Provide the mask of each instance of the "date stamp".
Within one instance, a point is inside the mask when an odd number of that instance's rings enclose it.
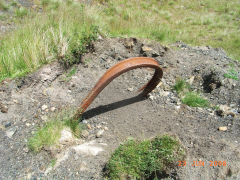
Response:
[[[189,165],[193,167],[220,167],[227,166],[227,162],[225,161],[205,161],[199,160],[197,161],[193,161],[189,162],[183,161],[178,161],[178,166],[181,167],[189,166]]]

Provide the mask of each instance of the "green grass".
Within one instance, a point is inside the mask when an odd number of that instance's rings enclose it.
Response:
[[[80,136],[81,132],[83,128],[86,128],[81,125],[79,125],[79,121],[73,121],[72,119],[73,111],[67,111],[69,112],[65,111],[59,112],[48,119],[51,119],[43,125],[44,126],[38,128],[34,134],[28,141],[28,145],[29,149],[35,152],[39,152],[43,147],[57,144],[59,139],[61,135],[61,131],[62,131],[64,127],[69,127],[72,131],[72,132],[78,139]]]
[[[225,78],[235,79],[233,80],[239,80],[238,76],[238,72],[233,68],[229,70],[227,74],[226,72],[224,75]]]
[[[10,8],[9,7],[5,1],[4,0],[0,0],[0,10],[6,11]]]
[[[187,90],[187,92],[190,88],[190,85],[184,80],[180,78],[178,79],[177,79],[175,84],[173,88],[178,94]]]
[[[54,167],[56,163],[57,160],[55,158],[51,160],[50,165],[52,167]]]
[[[167,170],[171,168],[176,167],[176,163],[184,158],[185,152],[183,148],[177,140],[172,137],[166,135],[161,137],[157,137],[151,140],[139,141],[134,140],[130,140],[123,144],[118,147],[112,155],[106,166],[106,177],[110,179],[146,179],[152,177],[157,178],[158,175]]]
[[[184,104],[185,104],[192,107],[209,107],[209,103],[207,99],[205,99],[198,94],[198,93],[193,92],[189,92],[187,93],[186,93],[182,99],[181,99],[183,103]]]
[[[27,15],[21,20],[21,24],[17,30],[1,38],[0,51],[0,81],[6,78],[12,78],[22,76],[37,69],[42,65],[58,59],[66,68],[76,63],[80,62],[82,54],[88,51],[91,46],[91,42],[97,38],[98,28],[94,24],[90,17],[87,16],[85,12],[85,7],[79,4],[70,4],[68,5],[63,3],[57,10],[48,10],[41,14],[31,13]],[[19,9],[18,16],[23,16],[26,12]]]
[[[199,95],[201,94],[192,91],[191,88],[190,84],[189,84],[184,80],[180,78],[179,77],[176,81],[175,86],[174,84],[173,88],[178,94],[179,98],[181,98],[182,103],[192,107],[209,107],[210,105],[210,104],[207,99],[206,99]]]
[[[140,1],[136,0],[96,0],[90,5],[82,5],[81,3],[70,1],[60,2],[52,0],[41,0],[39,6],[43,8],[42,13],[33,12],[20,7],[16,12],[16,16],[18,20],[15,24],[19,27],[11,33],[0,38],[1,42],[0,47],[0,81],[6,78],[12,78],[22,76],[37,69],[42,65],[58,59],[64,66],[69,67],[73,64],[80,62],[81,56],[91,48],[91,42],[95,40],[99,32],[108,37],[124,37],[129,36],[133,37],[146,38],[158,41],[164,44],[172,43],[179,40],[192,45],[209,45],[215,47],[222,47],[232,58],[240,60],[240,39],[239,32],[240,4],[238,0],[224,0],[220,1],[216,0],[204,0],[200,1],[196,0],[174,1],[144,0]],[[4,8],[3,4],[0,0],[0,8]]]
[[[145,0],[140,1],[136,0],[109,0],[108,2],[89,8],[88,13],[93,15],[98,25],[110,36],[132,36],[153,39],[165,43],[171,43],[180,40],[193,45],[210,45],[214,47],[222,47],[234,58],[240,60],[240,51],[238,50],[240,46],[239,26],[240,10],[240,4],[238,0],[220,0],[207,0],[197,1],[199,0],[171,1]]]

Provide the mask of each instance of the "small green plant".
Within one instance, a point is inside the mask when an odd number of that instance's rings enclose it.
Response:
[[[57,160],[55,158],[51,160],[50,165],[52,167],[54,167],[56,163]]]
[[[2,10],[7,11],[9,8],[9,6],[2,0],[0,0],[0,10]]]
[[[190,88],[190,85],[184,80],[180,78],[178,79],[177,79],[175,84],[173,88],[175,89],[178,94],[182,92],[187,90],[187,92]]]
[[[239,80],[238,76],[238,72],[237,71],[236,72],[233,68],[229,70],[229,72],[224,74],[224,77],[227,78],[234,79],[235,80]]]
[[[38,129],[33,137],[29,139],[28,143],[29,149],[35,152],[39,152],[44,146],[49,146],[55,144],[60,137],[61,135],[61,130],[63,129],[64,125],[64,124],[62,121],[58,120],[57,121],[53,120],[48,122],[44,125],[44,126]]]
[[[69,72],[69,73],[65,76],[69,78],[72,77],[75,73],[76,75],[77,70],[78,69],[74,66]]]
[[[209,104],[208,100],[201,97],[198,93],[194,92],[190,92],[186,93],[182,99],[181,99],[183,103],[189,106],[194,107],[208,107],[209,105]]]
[[[15,12],[16,17],[21,18],[27,15],[28,14],[28,10],[26,8],[22,7],[18,8],[17,8]]]
[[[106,166],[106,177],[110,179],[129,179],[127,178],[134,179],[145,179],[153,177],[157,178],[158,175],[167,170],[176,166],[176,162],[182,160],[185,156],[185,152],[183,148],[180,144],[175,138],[166,135],[161,137],[157,137],[151,140],[139,141],[134,140],[130,140],[123,144],[118,147],[112,155]]]
[[[64,127],[69,127],[74,135],[77,137],[80,137],[81,131],[86,127],[82,125],[79,125],[79,121],[77,121],[73,120],[72,114],[75,114],[70,109],[67,113],[67,111],[61,111],[49,118],[50,120],[43,125],[42,127],[38,128],[36,132],[35,131],[34,136],[29,139],[28,144],[29,149],[35,152],[39,152],[43,147],[57,144],[58,141],[61,135],[61,131],[62,131]]]

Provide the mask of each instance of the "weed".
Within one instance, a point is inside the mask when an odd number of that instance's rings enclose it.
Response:
[[[56,121],[50,121],[46,123],[43,127],[38,129],[33,137],[29,139],[28,146],[29,144],[29,149],[35,152],[37,152],[41,150],[44,146],[49,146],[57,143],[57,140],[60,138],[61,134],[61,130],[63,129],[64,125],[62,121],[58,120]]]
[[[157,137],[151,140],[146,140],[141,142],[134,140],[130,140],[123,144],[118,147],[112,155],[106,166],[106,174],[109,179],[129,179],[127,178],[134,179],[144,179],[148,178],[153,177],[157,178],[157,175],[164,171],[168,169],[176,166],[176,161],[184,159],[185,153],[182,147],[178,141],[172,137],[166,135],[161,137]]]
[[[9,6],[2,0],[0,0],[0,10],[2,10],[7,11],[9,8]]]
[[[64,127],[69,127],[72,131],[72,132],[76,137],[80,137],[80,134],[83,128],[85,128],[84,126],[80,125],[79,126],[79,121],[73,121],[72,118],[72,114],[74,114],[72,110],[67,111],[61,111],[49,118],[50,120],[43,125],[42,127],[38,128],[33,137],[30,138],[28,142],[29,149],[35,152],[39,152],[43,147],[57,144],[58,141],[61,135],[61,131],[62,131]]]
[[[236,72],[233,68],[229,70],[229,72],[224,74],[224,77],[227,78],[234,79],[235,80],[239,80],[238,76],[238,72],[237,71]]]
[[[55,158],[51,160],[50,165],[52,167],[54,167],[56,163],[57,160]]]
[[[178,94],[182,92],[190,89],[190,85],[184,80],[180,78],[178,79],[177,79],[175,84],[173,88],[175,89]]]
[[[21,18],[27,15],[28,14],[28,10],[26,8],[22,7],[18,8],[17,8],[15,12],[15,14],[17,18]]]
[[[72,77],[75,73],[76,75],[77,69],[76,67],[75,67],[73,67],[66,76],[68,77]]]
[[[181,99],[183,103],[189,106],[194,107],[208,107],[209,105],[209,104],[208,100],[201,97],[198,93],[193,92],[190,92],[186,93],[182,99]]]

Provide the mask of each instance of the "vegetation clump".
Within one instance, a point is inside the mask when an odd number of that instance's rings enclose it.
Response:
[[[186,93],[182,99],[181,99],[183,103],[189,106],[194,107],[208,107],[209,105],[209,104],[208,100],[201,97],[198,93],[194,92],[190,92]]]
[[[224,75],[225,78],[235,79],[233,80],[239,80],[238,76],[238,72],[237,71],[236,72],[233,68],[229,70],[227,74],[226,72]]]
[[[74,121],[72,115],[70,114],[73,114],[72,111],[68,112],[62,111],[55,115],[48,119],[51,119],[45,123],[42,127],[39,127],[32,137],[28,140],[28,145],[29,149],[35,152],[39,152],[43,147],[57,144],[59,139],[61,136],[61,132],[65,127],[69,127],[72,131],[72,132],[78,139],[80,136],[81,132],[84,128],[84,126],[79,125],[79,121]]]
[[[208,107],[209,105],[209,104],[208,100],[202,97],[199,93],[195,92],[192,91],[191,88],[190,84],[189,84],[184,80],[180,78],[178,79],[177,79],[175,84],[173,88],[178,94],[178,95],[181,99],[182,103],[192,107]]]
[[[171,168],[175,168],[178,161],[182,160],[185,156],[185,152],[179,141],[172,137],[167,135],[161,137],[157,137],[151,140],[139,141],[134,140],[130,140],[123,144],[118,147],[112,155],[106,166],[106,177],[110,179],[120,179],[124,178],[137,179],[145,179],[149,178],[153,179],[158,177],[166,171]]]

